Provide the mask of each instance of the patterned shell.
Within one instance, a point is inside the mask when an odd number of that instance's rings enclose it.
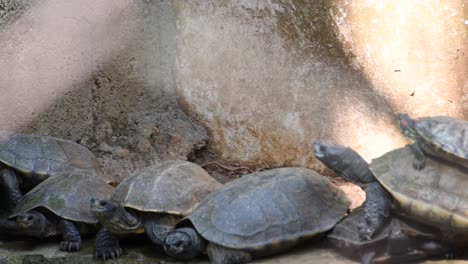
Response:
[[[11,217],[15,216],[19,213],[23,213],[36,208],[42,207],[46,208],[55,214],[63,218],[74,221],[94,224],[99,221],[92,213],[89,206],[89,202],[91,198],[106,199],[110,197],[113,188],[104,181],[96,176],[93,171],[87,170],[75,170],[70,172],[63,172],[54,177],[51,177],[39,184],[25,195],[17,206],[15,212]]]
[[[72,141],[44,136],[15,133],[9,133],[4,131],[0,133],[0,162],[20,172],[24,175],[38,177],[37,181],[41,181],[58,172],[67,171],[73,169],[90,169],[95,171],[101,177],[105,178],[100,169],[97,160],[94,154],[85,147]],[[108,181],[111,179],[104,179]]]
[[[204,200],[180,225],[184,225],[189,220],[203,237],[209,241],[231,248],[247,250],[257,252],[266,250],[270,252],[279,251],[303,238],[311,237],[329,230],[346,215],[350,202],[342,190],[338,188],[324,177],[310,170],[303,168],[280,168],[246,175],[227,184]]]
[[[431,117],[421,118],[416,121],[415,128],[416,131],[421,138],[429,147],[430,153],[436,156],[442,156],[442,157],[460,164],[463,166],[468,168],[468,122],[463,120],[458,119],[447,116],[438,116],[436,117]]]
[[[423,221],[429,225],[451,230],[460,230],[459,234],[468,238],[466,231],[468,228],[468,192],[466,191],[468,187],[468,172],[465,168],[453,165],[444,161],[429,157],[427,158],[425,167],[421,171],[415,170],[412,166],[413,154],[410,147],[404,147],[387,153],[381,157],[373,160],[369,167],[382,185],[390,192],[401,208],[404,214],[416,220]]]
[[[185,215],[204,198],[210,193],[223,185],[213,178],[202,168],[196,164],[190,162],[178,160],[172,160],[170,161],[165,161],[157,165],[146,168],[132,175],[117,186],[112,195],[111,199],[126,207],[132,208],[140,211],[149,212],[168,213],[178,215]]]

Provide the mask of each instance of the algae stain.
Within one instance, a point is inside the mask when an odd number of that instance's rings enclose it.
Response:
[[[60,196],[54,195],[49,198],[49,205],[56,210],[60,210],[65,208],[65,202]]]

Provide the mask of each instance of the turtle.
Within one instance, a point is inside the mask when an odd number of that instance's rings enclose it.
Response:
[[[440,231],[405,218],[398,216],[392,216],[375,236],[369,240],[364,239],[360,236],[359,229],[361,221],[365,216],[365,211],[362,206],[355,209],[333,228],[331,232],[327,235],[327,239],[330,245],[344,255],[351,258],[360,260],[362,264],[379,263],[405,263],[425,260],[431,258],[447,258],[455,255],[455,250],[445,243],[440,240]]]
[[[416,120],[412,119],[406,114],[398,114],[397,120],[399,127],[403,134],[414,142],[411,146],[415,156],[414,169],[421,170],[425,165],[425,154],[427,154],[453,162],[468,169],[468,121],[446,116],[423,117]]]
[[[100,178],[96,177],[93,171],[87,170],[73,170],[71,171],[58,173],[55,177],[50,177],[39,184],[26,194],[22,198],[9,218],[10,219],[0,221],[0,229],[12,233],[42,238],[57,235],[61,235],[60,250],[65,251],[76,251],[80,250],[81,242],[81,237],[80,233],[89,233],[97,230],[98,219],[92,213],[89,207],[89,200],[93,197],[97,197],[100,199],[108,198],[112,192],[113,188]]]
[[[0,131],[0,187],[2,187],[2,193],[5,204],[3,209],[11,212],[24,194],[35,186],[49,177],[63,171],[69,171],[73,169],[84,169],[94,171],[98,176],[110,183],[109,178],[101,172],[97,159],[93,153],[85,147],[72,141],[68,140],[45,136]]]
[[[442,240],[447,242],[456,247],[463,246],[468,240],[468,194],[465,190],[468,186],[468,170],[443,160],[427,156],[425,168],[418,170],[413,169],[413,155],[411,147],[407,146],[393,150],[374,160],[369,164],[357,153],[350,148],[339,146],[318,141],[313,144],[314,155],[327,166],[343,178],[360,185],[366,191],[366,200],[363,205],[365,214],[360,227],[360,235],[365,239],[370,240],[385,224],[391,217],[391,213],[403,216],[416,222],[426,224],[441,231]]]
[[[110,199],[91,199],[91,210],[99,220],[103,227],[98,232],[96,236],[95,253],[95,258],[115,258],[121,256],[122,250],[119,245],[119,236],[145,233],[150,240],[161,250],[165,235],[181,218],[191,212],[192,208],[210,193],[223,185],[213,178],[201,167],[194,163],[181,160],[168,160],[136,172],[119,184],[113,192]]]
[[[192,213],[183,219],[167,234],[164,244],[164,251],[170,256],[180,260],[187,260],[193,258],[205,250],[213,264],[234,264],[247,263],[253,258],[257,258],[279,253],[291,248],[303,240],[320,237],[328,231],[346,215],[351,203],[344,192],[333,184],[325,177],[309,169],[296,167],[286,167],[248,174],[229,183],[211,194],[194,209]]]

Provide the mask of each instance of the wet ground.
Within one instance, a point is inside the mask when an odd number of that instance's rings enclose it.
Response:
[[[188,262],[179,262],[164,256],[163,254],[156,252],[145,238],[122,241],[121,245],[125,251],[124,255],[118,259],[104,261],[94,259],[92,254],[93,250],[93,240],[90,238],[84,241],[82,250],[77,253],[66,253],[58,250],[58,241],[53,239],[37,240],[30,240],[0,241],[0,264],[39,263],[57,264],[62,263],[72,264],[85,263],[92,264],[96,263],[123,264],[144,264],[155,263],[166,264],[177,263],[208,264],[208,259],[204,257]],[[257,264],[278,264],[282,263],[301,264],[352,264],[358,262],[347,259],[342,256],[337,252],[326,247],[323,242],[318,243],[311,243],[299,247],[286,253],[267,258],[256,260],[250,263]],[[425,263],[440,264],[455,264],[468,263],[468,261],[455,261],[430,261]]]
[[[82,251],[78,253],[67,253],[59,251],[57,242],[49,239],[42,242],[31,240],[21,240],[5,242],[0,242],[0,263],[10,263],[14,264],[19,263],[65,263],[69,264],[82,263],[103,263],[103,261],[94,259],[92,254],[93,250],[93,242],[90,238],[84,242]],[[346,259],[335,252],[327,249],[322,246],[312,245],[314,246],[303,246],[286,254],[283,254],[270,258],[263,259],[252,262],[257,264],[290,263],[304,264],[321,263],[332,263],[345,264],[358,263]],[[161,263],[181,263],[157,253],[151,246],[147,241],[128,241],[121,244],[125,251],[124,256],[118,259],[105,261],[111,264],[124,263],[132,264]],[[193,261],[183,263],[209,263],[208,259],[203,257]]]

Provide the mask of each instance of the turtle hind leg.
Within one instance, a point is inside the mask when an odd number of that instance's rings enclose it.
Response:
[[[364,239],[369,240],[383,227],[385,223],[388,219],[390,215],[390,211],[392,199],[385,189],[377,182],[373,182],[367,185],[365,190],[366,194],[366,200],[363,205],[365,216],[361,223],[359,227],[360,236]]]
[[[70,221],[63,219],[59,221],[58,225],[60,232],[61,232],[63,241],[60,242],[60,250],[69,252],[72,251],[79,251],[81,246],[81,237],[79,231],[75,225],[75,224]]]
[[[96,235],[96,239],[94,253],[95,258],[101,258],[105,260],[107,259],[120,257],[122,255],[123,251],[119,244],[119,240],[118,237],[110,233],[107,229],[103,227],[98,232]]]
[[[424,168],[425,164],[425,155],[423,151],[424,149],[424,145],[418,138],[415,143],[410,145],[410,147],[412,150],[415,156],[415,161],[413,162],[413,166],[416,170],[420,170]]]
[[[21,199],[23,195],[21,191],[20,191],[18,179],[14,172],[10,169],[6,168],[2,168],[0,171],[0,183],[2,187],[5,197],[6,201],[6,205],[4,209],[8,211],[8,212],[12,212],[15,207]]]
[[[207,253],[209,257],[212,264],[241,264],[248,263],[252,258],[251,254],[247,252],[239,250],[231,249],[213,243],[209,243],[207,249]]]
[[[181,217],[173,215],[165,214],[152,214],[146,217],[144,225],[145,233],[152,242],[157,245],[158,249],[163,249],[164,242],[168,232],[171,230],[180,219]]]

